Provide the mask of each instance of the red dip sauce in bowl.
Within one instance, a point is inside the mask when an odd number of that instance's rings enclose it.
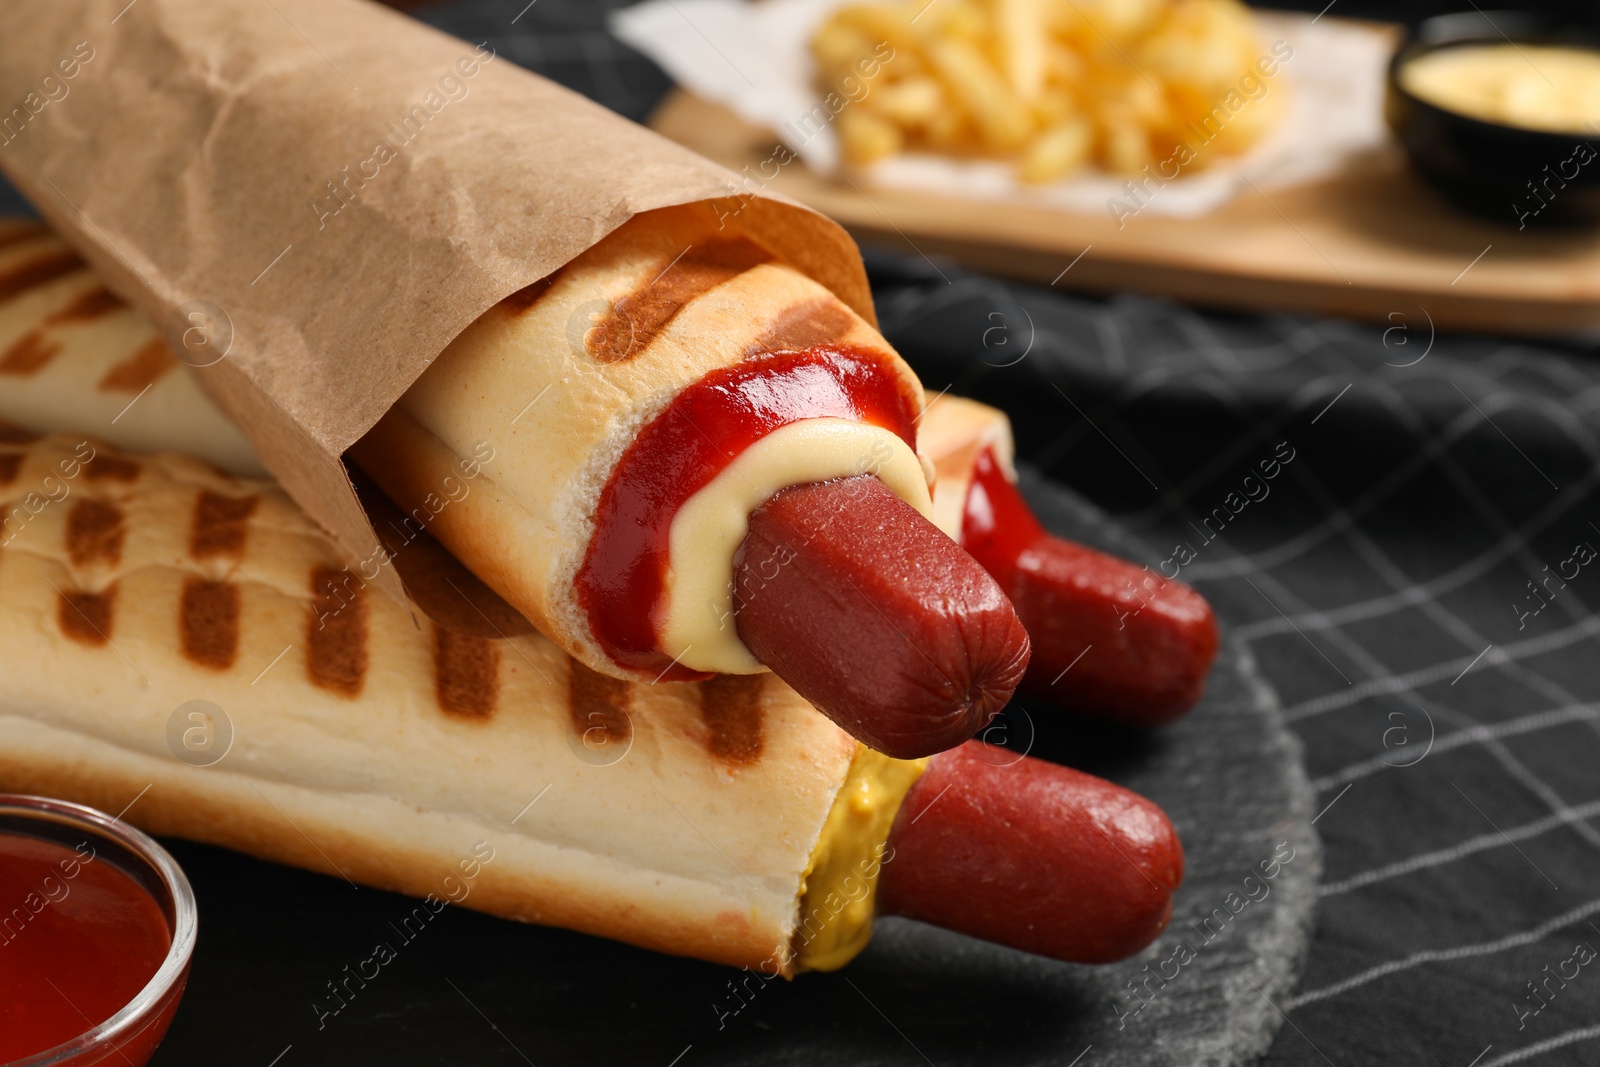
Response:
[[[148,1060],[163,1037],[183,991],[196,936],[197,916],[192,890],[172,857],[148,836],[93,808],[40,798],[0,795],[0,1063],[9,1067],[78,1067],[116,1063],[138,1067]]]

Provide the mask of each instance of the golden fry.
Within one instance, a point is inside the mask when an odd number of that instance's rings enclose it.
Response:
[[[861,165],[867,165],[898,153],[903,148],[903,136],[900,128],[893,123],[859,109],[847,109],[840,113],[838,123],[842,147],[848,158]]]
[[[1286,91],[1280,68],[1292,55],[1266,48],[1256,37],[1252,14],[1237,0],[884,0],[840,7],[819,28],[811,43],[824,91],[837,91],[851,101],[837,119],[844,155],[850,164],[865,165],[905,150],[1009,159],[1024,182],[1047,183],[1091,167],[1135,178],[1148,169],[1169,178],[1247,149],[1268,132],[1283,113]]]
[[[1047,70],[1049,42],[1044,29],[1044,14],[1040,0],[998,0],[996,15],[999,57],[1012,90],[1024,102],[1036,101],[1042,94]]]
[[[967,41],[939,39],[928,43],[927,51],[934,68],[944,81],[952,99],[964,103],[978,129],[990,148],[1000,152],[1012,151],[1020,147],[1033,125],[1032,116],[1021,104],[997,71],[973,45]]]
[[[940,83],[932,77],[914,76],[871,90],[863,101],[871,111],[908,131],[920,130],[933,122],[940,111],[951,106]]]
[[[1017,176],[1027,183],[1042,184],[1058,180],[1082,169],[1089,161],[1095,134],[1089,121],[1075,117],[1037,135],[1028,145],[1017,165]]]

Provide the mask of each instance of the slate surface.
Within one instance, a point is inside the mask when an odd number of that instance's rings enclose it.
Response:
[[[1150,736],[1073,721],[1042,704],[1013,705],[989,739],[1102,774],[1150,796],[1168,810],[1185,841],[1188,870],[1168,932],[1146,954],[1122,964],[1097,968],[1057,964],[900,919],[885,921],[868,952],[842,972],[732,990],[741,972],[654,954],[583,935],[515,924],[448,908],[408,942],[394,928],[415,905],[405,898],[183,842],[168,842],[195,884],[203,920],[190,990],[153,1065],[486,1064],[937,1064],[1219,1067],[1248,1061],[1265,1049],[1281,1019],[1273,1005],[1291,990],[1308,941],[1320,856],[1298,745],[1279,720],[1276,702],[1238,647],[1228,643],[1197,712],[1174,726]],[[1101,513],[1065,491],[1030,475],[1024,488],[1052,530],[1138,558],[1154,558]],[[397,955],[335,1015],[327,986],[366,958],[381,940]]]

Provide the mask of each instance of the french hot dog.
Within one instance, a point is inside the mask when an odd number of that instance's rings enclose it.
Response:
[[[1043,529],[1016,487],[1009,427],[1002,413],[964,398],[945,396],[929,408],[923,421],[923,438],[939,476],[934,500],[936,519],[997,581],[1013,603],[1032,641],[1032,656],[1022,689],[1075,710],[1136,726],[1156,726],[1181,716],[1197,703],[1220,640],[1211,606],[1192,588],[1140,566],[1054,536]]]
[[[870,474],[905,505],[905,520],[856,531],[861,543],[811,555],[815,567],[833,567],[852,549],[899,560],[930,550],[934,527],[908,515],[930,511],[927,477],[914,449],[923,393],[913,373],[873,328],[820,286],[698,203],[636,216],[551,277],[493,308],[457,338],[350,454],[407,513],[426,506],[463,462],[480,456],[484,489],[439,511],[430,529],[452,552],[563,649],[598,672],[629,680],[689,680],[772,669],[836,721],[868,742],[887,737],[901,755],[924,755],[962,740],[1008,697],[1027,653],[1023,630],[1011,621],[960,623],[963,613],[1013,614],[988,583],[937,584],[954,573],[946,565],[902,568],[898,593],[877,582],[857,587],[884,617],[910,610],[907,626],[930,633],[952,619],[963,634],[985,629],[997,647],[973,658],[955,635],[919,650],[884,638],[871,643],[887,672],[910,682],[868,694],[847,671],[861,644],[856,633],[809,615],[765,614],[750,626],[726,627],[737,552],[749,532],[749,515],[784,489]],[[765,635],[759,652],[742,639],[747,632]]]
[[[1160,929],[1160,887],[1175,885],[1182,861],[1163,819],[1117,788],[1024,761],[1003,769],[981,764],[991,749],[971,744],[926,760],[898,761],[856,743],[771,674],[654,685],[617,680],[587,669],[537,633],[501,636],[513,614],[443,576],[464,601],[455,628],[415,625],[405,606],[348,582],[348,560],[271,481],[231,478],[185,456],[128,454],[72,434],[24,442],[11,432],[0,446],[0,499],[32,502],[6,511],[9,542],[0,548],[0,649],[16,665],[0,683],[0,790],[40,792],[102,806],[151,831],[188,837],[422,897],[433,911],[449,903],[781,975],[842,966],[867,943],[885,871],[883,907],[1063,958],[1105,959]],[[1020,894],[1072,886],[1072,907],[1037,911],[1038,932],[995,921],[982,893],[961,885],[961,837]],[[1087,827],[1127,850],[1156,884],[1134,904],[1110,899],[1130,886],[1102,844],[1077,841]],[[186,760],[188,730],[227,731],[232,747]],[[395,543],[395,563],[410,586],[420,583],[408,553],[426,538]],[[1064,784],[1070,805],[1045,795]]]

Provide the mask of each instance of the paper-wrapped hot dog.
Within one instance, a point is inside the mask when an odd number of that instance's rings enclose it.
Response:
[[[1043,533],[1015,491],[1011,429],[1002,411],[945,393],[920,418],[920,445],[937,474],[931,518],[946,535],[967,545],[1021,607],[1036,650],[1026,686],[1056,703],[1134,724],[1160,723],[1188,709],[1197,699],[1216,647],[1216,626],[1208,605],[1182,584]],[[142,448],[152,435],[228,469],[253,469],[257,463],[247,443],[190,381],[191,368],[170,364],[139,404],[160,397],[162,418],[141,424],[128,417],[104,420],[104,383],[129,362],[144,365],[156,338],[143,318],[124,310],[93,320],[92,330],[62,314],[96,289],[91,274],[72,266],[61,278],[0,305],[0,326],[19,339],[45,337],[51,346],[44,373],[13,374],[17,390],[0,392],[0,417],[15,408],[17,422],[38,429],[96,429],[118,447]],[[42,273],[37,264],[65,253],[33,224],[0,219],[0,233],[16,234],[29,253],[30,277]],[[849,312],[834,307],[834,313],[793,316],[789,343],[808,342],[852,320]],[[451,508],[437,495],[383,528],[415,534]],[[769,569],[783,554],[767,553],[746,569],[747,592],[766,593]],[[406,449],[424,437],[394,416],[381,429]],[[583,344],[592,311],[612,306],[606,301],[577,311],[573,343]],[[501,330],[520,331],[519,304],[496,310]],[[464,486],[460,467],[438,473],[456,496]],[[872,339],[877,334],[858,322],[842,340]],[[456,596],[424,596],[424,607],[432,613]],[[467,469],[482,473],[483,463],[469,458]],[[479,506],[462,509],[462,514],[484,515]],[[388,484],[403,490],[391,469]],[[448,447],[430,453],[443,462]],[[724,600],[710,614],[726,613]]]
[[[1008,698],[1027,662],[1027,638],[1004,594],[975,562],[934,535],[913,454],[921,388],[870,328],[870,297],[856,250],[839,228],[800,206],[750,193],[732,175],[494,57],[351,0],[288,0],[265,9],[246,1],[156,0],[113,12],[103,0],[75,0],[0,14],[0,94],[12,95],[23,61],[72,49],[83,25],[118,24],[78,67],[72,93],[0,152],[0,166],[120,293],[161,323],[201,320],[227,355],[198,378],[296,498],[360,560],[375,558],[372,528],[352,495],[339,456],[390,412],[361,455],[411,514],[447,499],[449,472],[495,455],[491,490],[438,517],[452,548],[565,649],[599,672],[648,681],[771,668],[852,733],[894,755],[928,754],[969,738]],[[740,596],[739,524],[747,518],[786,554],[758,605]],[[785,353],[795,329],[852,334],[860,347]],[[780,490],[867,471],[874,479],[796,496],[763,511]],[[399,593],[382,562],[361,577]]]
[[[914,451],[923,390],[911,371],[875,330],[825,289],[703,204],[639,215],[549,278],[498,305],[458,337],[351,453],[396,502],[566,651],[597,671],[632,680],[673,680],[758,672],[767,664],[852,732],[894,755],[922,755],[969,738],[1009,696],[1026,660],[1026,641],[998,587],[931,527],[927,476]],[[863,476],[878,479],[906,508],[869,486],[830,486],[770,543],[748,544],[754,514],[784,489]],[[805,618],[806,591],[741,589],[739,560],[755,552],[771,569],[754,577],[763,584],[805,566],[825,589],[820,610]],[[462,470],[482,468],[480,489],[457,503],[449,498]],[[918,563],[886,591],[873,580],[898,559]],[[882,499],[886,518],[853,528],[845,521]],[[841,646],[870,648],[874,662],[857,667],[842,658]],[[908,682],[869,690],[851,682],[899,675]],[[885,595],[910,588],[922,599],[896,604]],[[876,640],[866,631],[886,618],[896,627]],[[942,541],[956,571],[935,565]],[[808,640],[818,654],[794,663]],[[929,740],[920,720],[940,722]],[[761,614],[782,598],[789,610]],[[961,566],[980,583],[962,585]],[[864,557],[864,574],[847,569]]]
[[[769,674],[647,686],[592,673],[539,635],[499,638],[432,625],[419,630],[401,605],[369,590],[344,598],[345,562],[334,545],[271,482],[228,478],[195,459],[129,454],[72,434],[23,443],[11,432],[0,446],[0,495],[21,499],[51,490],[37,511],[9,511],[17,525],[0,556],[0,647],[8,667],[0,694],[0,790],[39,791],[123,811],[133,823],[427,898],[435,912],[447,900],[511,918],[569,927],[651,948],[785,975],[843,965],[867,943],[875,911],[895,911],[1062,959],[1107,960],[1138,950],[1165,925],[1183,859],[1170,825],[1153,805],[1097,779],[976,744],[923,762],[897,762],[856,744]],[[461,616],[492,635],[504,626],[493,603],[469,602]]]
[[[542,282],[498,305],[457,338],[350,454],[405,510],[438,506],[429,528],[563,649],[605,674],[646,679],[760,670],[731,625],[733,558],[744,537],[747,513],[784,487],[871,472],[920,513],[931,511],[928,481],[915,453],[915,424],[924,400],[919,380],[873,328],[834,296],[701,204],[639,216]],[[461,461],[493,452],[482,468],[495,491],[445,505],[442,483]]]

